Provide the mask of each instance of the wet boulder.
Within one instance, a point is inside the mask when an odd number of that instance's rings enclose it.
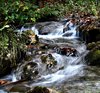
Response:
[[[37,43],[38,41],[38,36],[31,30],[27,30],[22,33],[22,37],[26,44],[26,45],[33,44]]]
[[[27,92],[28,93],[51,93],[48,88],[44,87],[41,87],[37,86]]]
[[[39,73],[38,68],[38,67],[37,63],[33,62],[31,62],[27,63],[23,68],[23,71],[22,78],[30,79],[34,79],[38,74]]]
[[[27,86],[23,84],[18,84],[14,85],[10,88],[9,88],[8,92],[13,93],[26,93],[29,89],[30,91],[30,87]]]
[[[92,66],[98,65],[96,66],[100,65],[100,41],[96,42],[89,43],[87,46],[87,49],[91,51],[87,54],[86,58],[86,61],[88,65],[94,65]]]
[[[49,55],[42,55],[41,58],[42,63],[45,64],[47,69],[50,69],[56,66],[57,64],[57,62],[51,54],[47,54]]]
[[[77,56],[77,50],[75,48],[65,47],[61,47],[59,48],[60,47],[56,48],[56,52],[59,54],[69,56]]]
[[[91,42],[93,43],[89,43],[87,46],[87,49],[90,50],[91,50],[96,47],[96,43],[95,42]]]
[[[59,22],[56,22],[52,21],[50,22],[44,22],[38,23],[34,26],[38,29],[39,33],[39,34],[44,35],[46,35],[52,32],[55,32],[57,28],[62,27],[60,26],[64,26]]]
[[[50,88],[37,86],[27,92],[28,93],[60,93],[55,90]]]
[[[38,64],[34,62],[27,62],[23,64],[22,64],[17,68],[16,73],[16,78],[19,80],[24,79],[29,80],[33,80],[37,78],[39,73]]]
[[[100,50],[93,50],[95,51],[91,51],[86,57],[86,61],[88,65],[96,66],[100,66]]]
[[[100,40],[100,28],[99,23],[100,25],[99,19],[95,20],[92,21],[91,19],[91,22],[83,24],[79,26],[79,34],[80,38],[84,41],[86,41],[86,43],[88,43],[95,42]]]

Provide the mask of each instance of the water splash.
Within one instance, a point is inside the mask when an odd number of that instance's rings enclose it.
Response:
[[[42,75],[42,73],[40,77],[36,79],[34,83],[31,84],[31,86],[38,85],[44,85],[44,86],[49,84],[52,85],[55,83],[60,83],[67,80],[72,80],[77,78],[78,77],[82,76],[84,73],[83,71],[84,67],[84,63],[83,65],[84,61],[84,56],[82,54],[84,53],[85,55],[86,50],[86,46],[83,44],[78,43],[80,42],[75,42],[74,40],[78,41],[75,39],[78,38],[76,34],[77,34],[76,28],[78,27],[72,27],[71,30],[69,30],[65,32],[63,32],[63,30],[64,26],[60,26],[56,28],[50,33],[46,35],[41,35],[39,34],[37,29],[34,26],[30,29],[33,30],[35,34],[39,36],[39,38],[44,38],[42,39],[53,41],[53,42],[55,45],[55,41],[53,40],[54,38],[58,39],[59,37],[59,39],[63,38],[71,44],[71,46],[75,48],[79,53],[80,54],[76,57],[71,57],[71,56],[69,57],[61,55],[56,53],[52,53],[52,55],[55,59],[57,61],[56,72],[45,74]],[[14,74],[12,80],[15,81],[16,81],[15,75]],[[70,33],[73,33],[69,36],[63,36]],[[20,72],[22,71],[20,71],[18,75],[20,75]],[[69,41],[67,40],[72,39]],[[39,68],[41,66],[40,64]],[[23,67],[22,65],[21,67]]]
[[[78,26],[72,27],[70,28],[72,29],[65,32],[63,32],[64,26],[62,25],[55,28],[55,29],[46,35],[40,35],[38,30],[37,30],[35,26],[34,26],[30,29],[34,31],[36,35],[38,35],[39,38],[49,39],[60,38],[71,39],[76,38],[80,38],[76,35],[77,33],[76,29],[77,27]],[[70,36],[67,34],[72,34]]]

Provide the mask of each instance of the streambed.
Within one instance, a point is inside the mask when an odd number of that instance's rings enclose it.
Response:
[[[38,32],[39,28],[38,30],[35,26],[31,28],[39,38],[40,42],[44,44],[47,44],[52,47],[50,47],[44,50],[45,52],[44,54],[51,54],[54,59],[56,60],[57,64],[53,68],[47,69],[45,65],[41,62],[41,55],[43,55],[43,54],[38,52],[42,50],[38,50],[37,52],[37,55],[33,55],[33,59],[32,60],[33,62],[37,62],[39,67],[39,77],[37,77],[33,80],[30,82],[27,81],[25,84],[26,85],[31,88],[35,86],[44,86],[55,89],[61,93],[99,93],[100,87],[100,83],[99,74],[100,76],[99,68],[97,67],[91,67],[86,65],[85,62],[84,58],[88,52],[88,50],[86,50],[86,44],[79,40],[79,38],[77,34],[76,27],[72,27],[71,30],[67,31],[63,33],[63,26],[62,24],[58,25],[55,22],[50,24],[56,24],[54,25],[47,26],[47,25],[45,26],[49,28],[48,29],[54,30],[45,35],[40,35]],[[6,79],[11,81],[14,82],[21,79],[21,72],[24,66],[24,64],[21,65],[21,66],[17,68],[17,71],[16,71],[4,78],[2,79]],[[65,54],[60,53],[56,50],[57,48],[58,47],[63,48],[73,48],[77,51],[77,55],[73,56]],[[7,93],[3,91],[1,93]],[[24,29],[23,27],[21,30],[21,32],[23,28]],[[70,35],[68,34],[71,33]],[[23,86],[23,83],[21,83],[22,84]],[[56,47],[54,46],[58,46]],[[7,87],[9,87],[8,85]],[[31,55],[31,52],[30,53]]]

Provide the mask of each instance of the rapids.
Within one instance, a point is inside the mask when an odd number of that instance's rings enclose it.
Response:
[[[50,25],[52,31],[52,28],[53,28],[53,31],[49,32],[48,34],[44,35],[39,34],[39,28],[38,30],[35,26],[28,28],[21,27],[21,32],[26,30],[29,29],[33,30],[37,36],[38,36],[40,41],[44,43],[47,43],[51,45],[57,45],[61,47],[66,47],[68,46],[72,48],[75,48],[78,52],[77,56],[68,56],[59,54],[55,52],[51,53],[53,57],[57,62],[57,66],[54,68],[54,72],[50,73],[52,72],[44,73],[46,72],[45,69],[43,71],[40,77],[35,79],[33,82],[29,83],[26,84],[31,87],[35,86],[39,86],[54,87],[62,92],[63,93],[67,93],[66,90],[64,91],[63,92],[64,86],[73,86],[73,82],[77,82],[77,80],[79,84],[81,84],[80,79],[81,78],[85,76],[86,74],[85,70],[87,66],[85,64],[84,56],[89,52],[86,50],[86,46],[85,43],[84,43],[79,40],[78,33],[76,30],[77,26],[70,28],[72,29],[64,32],[63,31],[64,26],[61,23],[61,25],[54,27],[51,27]],[[16,75],[13,71],[12,74],[7,76],[2,79],[4,79],[12,81],[12,82],[17,81]],[[39,66],[40,72],[42,68],[41,62],[38,63]],[[18,73],[16,74],[18,74],[20,78],[20,75],[21,69],[18,69]],[[67,92],[70,93],[78,93],[78,92]],[[69,85],[69,82],[72,82],[72,85],[70,85],[71,83]],[[45,26],[48,27],[49,27],[49,25]],[[76,85],[78,84],[76,83],[75,83]],[[79,93],[82,93],[80,91]],[[62,87],[62,90],[60,90],[61,89]]]
[[[35,82],[29,85],[31,86],[40,85],[49,86],[47,85],[51,86],[55,83],[58,84],[67,80],[67,81],[72,80],[76,78],[80,77],[84,75],[84,71],[83,70],[85,65],[84,62],[84,57],[86,54],[87,53],[85,44],[84,44],[79,41],[78,40],[79,37],[77,35],[76,26],[71,28],[72,29],[64,32],[63,31],[63,27],[65,26],[61,25],[57,27],[55,27],[54,31],[52,31],[46,35],[41,35],[37,32],[39,32],[38,29],[35,28],[35,26],[31,28],[39,38],[43,40],[44,43],[46,39],[48,41],[45,43],[58,44],[59,46],[63,46],[61,45],[65,44],[64,46],[66,47],[67,46],[66,43],[69,45],[71,46],[69,47],[74,47],[79,53],[77,57],[70,57],[72,56],[67,57],[66,55],[61,55],[56,53],[52,53],[52,55],[55,59],[57,62],[57,66],[56,70],[57,69],[64,67],[62,68],[64,69],[58,70],[56,72],[45,75],[41,75],[41,77],[37,78],[36,82]],[[63,36],[70,33],[73,33],[69,36]],[[23,27],[22,27],[21,31],[23,30],[26,31],[24,30],[28,30]],[[64,40],[62,40],[66,42],[62,42],[61,39],[65,39]],[[57,40],[59,41],[56,41]]]

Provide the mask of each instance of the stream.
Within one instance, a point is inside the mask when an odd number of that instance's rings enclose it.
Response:
[[[87,66],[85,63],[85,59],[84,58],[89,51],[85,49],[87,48],[86,47],[85,43],[80,40],[78,36],[78,32],[76,30],[77,26],[71,27],[71,29],[67,31],[63,32],[63,24],[58,23],[54,22],[55,23],[51,22],[51,24],[47,24],[49,25],[43,23],[44,25],[42,29],[42,31],[46,29],[46,30],[50,30],[50,29],[52,30],[48,33],[40,35],[38,30],[41,30],[36,27],[36,25],[33,27],[30,28],[32,29],[39,38],[40,42],[45,43],[51,46],[57,46],[61,48],[69,48],[67,47],[73,48],[78,52],[73,57],[70,53],[69,56],[67,52],[67,54],[62,54],[58,52],[58,50],[53,47],[54,48],[48,48],[45,53],[48,54],[50,53],[52,56],[57,62],[56,66],[48,70],[45,66],[40,60],[40,56],[43,54],[38,54],[34,56],[33,57],[33,62],[38,62],[38,65],[39,77],[37,77],[33,80],[31,82],[27,82],[26,85],[30,87],[39,86],[44,86],[55,89],[56,90],[61,92],[59,93],[99,93],[100,91],[100,84],[99,77],[100,73],[99,68]],[[21,66],[17,68],[17,72],[12,72],[12,74],[5,77],[3,79],[9,80],[13,82],[14,82],[21,79],[21,71],[25,64],[22,64]],[[26,29],[31,29],[29,28],[22,27],[21,30],[22,31]],[[2,90],[0,90],[0,93],[7,93],[6,91]],[[95,72],[98,70],[98,73]],[[96,91],[98,92],[95,92]]]

